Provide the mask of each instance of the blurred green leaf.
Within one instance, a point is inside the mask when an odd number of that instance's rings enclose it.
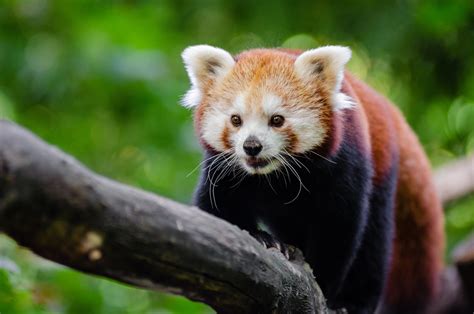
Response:
[[[7,97],[0,91],[0,118],[14,120],[15,118],[14,106],[13,105]]]

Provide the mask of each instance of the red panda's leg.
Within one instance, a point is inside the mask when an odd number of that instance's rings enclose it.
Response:
[[[287,259],[290,259],[290,250],[289,246],[274,235],[266,231],[258,229],[258,230],[251,232],[251,235],[265,247],[268,248],[275,248],[281,252]]]
[[[372,194],[370,201],[370,209],[368,221],[364,236],[356,258],[344,283],[344,288],[337,297],[339,303],[344,304],[349,312],[358,314],[374,312],[381,298],[386,280],[389,264],[394,227],[393,218],[394,203],[396,188],[397,167],[395,166],[378,182],[374,183]]]
[[[324,187],[320,187],[316,190],[314,204],[315,208],[311,212],[311,219],[308,219],[308,232],[303,250],[306,259],[313,269],[316,279],[327,299],[329,307],[335,309],[345,305],[337,302],[337,296],[343,287],[347,275],[358,253],[365,229],[368,221],[370,196],[372,189],[372,167],[370,158],[364,152],[357,148],[357,140],[348,135],[341,146],[333,165],[325,166],[326,170],[320,169],[319,177],[327,170],[328,177],[324,179]]]
[[[238,190],[235,190],[232,198],[222,196],[226,194],[220,191],[220,186],[213,187],[209,182],[206,168],[205,166],[201,175],[200,182],[195,192],[194,199],[194,205],[207,212],[215,216],[234,224],[247,231],[266,248],[275,248],[281,251],[284,256],[290,259],[290,250],[287,244],[283,243],[279,238],[272,234],[261,229],[259,225],[259,221],[255,215],[255,211],[249,205],[248,199],[249,195],[241,195]],[[230,184],[221,184],[227,186]],[[211,193],[210,189],[214,189]],[[231,185],[236,183],[231,182]]]

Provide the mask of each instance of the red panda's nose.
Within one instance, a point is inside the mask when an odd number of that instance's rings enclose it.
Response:
[[[243,148],[246,154],[252,157],[254,157],[258,155],[262,150],[262,146],[260,142],[257,137],[253,136],[249,136],[244,142],[243,144]]]

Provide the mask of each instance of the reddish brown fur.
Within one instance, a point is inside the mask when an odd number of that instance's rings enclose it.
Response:
[[[384,98],[362,82],[356,79],[350,74],[346,72],[345,79],[345,83],[353,92],[357,97],[358,103],[362,104],[370,126],[370,135],[372,146],[372,153],[375,164],[375,181],[378,182],[385,176],[394,162],[393,159],[392,151],[397,150],[396,137],[394,129],[392,113],[390,109],[393,106]]]
[[[408,126],[403,118],[395,108],[391,107],[392,114],[395,118],[395,126],[397,130],[400,153],[399,176],[397,188],[396,209],[396,222],[397,230],[394,245],[393,259],[389,281],[389,288],[387,292],[387,301],[395,304],[410,298],[426,299],[434,296],[438,287],[440,272],[443,266],[442,259],[444,248],[444,240],[442,208],[433,183],[429,163],[416,137]],[[413,282],[420,283],[416,287]]]
[[[288,142],[287,146],[287,150],[289,151],[293,151],[298,144],[298,136],[293,132],[291,128],[286,128],[282,131],[286,134],[287,142]]]
[[[231,149],[232,147],[232,145],[229,139],[229,128],[227,127],[226,126],[223,130],[221,137],[221,140],[224,145],[224,148],[227,149]]]
[[[397,109],[387,100],[365,84],[346,72],[342,88],[343,92],[352,97],[357,103],[353,113],[358,120],[367,122],[365,130],[352,130],[368,140],[360,147],[372,155],[375,173],[373,181],[376,185],[383,179],[394,165],[398,153],[399,161],[398,166],[399,174],[397,188],[395,219],[396,230],[392,260],[385,295],[386,303],[390,305],[397,304],[414,305],[427,300],[436,294],[438,280],[442,265],[442,256],[444,248],[443,217],[441,205],[434,188],[428,161],[417,139]],[[319,149],[328,156],[339,146],[342,134],[338,126],[341,122],[331,109],[329,102],[331,91],[325,88],[323,84],[303,85],[293,72],[293,62],[300,52],[285,50],[261,50],[246,51],[236,57],[236,65],[219,86],[214,86],[212,81],[205,84],[203,98],[195,113],[196,128],[198,132],[204,112],[218,99],[232,101],[236,90],[248,90],[257,91],[260,87],[272,92],[285,100],[285,106],[296,106],[303,104],[318,111],[322,127],[327,131],[325,144]],[[296,146],[298,138],[291,130],[283,130],[287,136],[291,146]],[[222,136],[222,141],[228,145],[228,127]],[[281,78],[283,83],[269,84],[275,77]],[[260,97],[258,93],[250,97]]]
[[[391,266],[386,291],[386,303],[390,305],[401,304],[408,307],[413,306],[420,302],[426,302],[436,294],[437,290],[440,272],[442,268],[442,257],[444,249],[443,214],[441,204],[436,194],[428,161],[416,137],[398,110],[388,101],[362,82],[356,79],[351,74],[346,74],[345,80],[353,89],[365,111],[370,127],[372,153],[375,164],[375,183],[385,176],[393,162],[394,156],[390,153],[395,147],[399,154],[399,173],[397,189],[395,216],[396,232]]]

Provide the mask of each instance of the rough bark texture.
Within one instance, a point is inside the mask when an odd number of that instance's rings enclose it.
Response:
[[[107,179],[92,173],[75,160],[13,123],[0,120],[0,230],[41,256],[82,271],[108,277],[140,287],[166,291],[204,302],[223,313],[293,312],[298,313],[326,312],[324,297],[314,280],[311,271],[300,256],[290,263],[281,253],[273,249],[267,250],[246,232],[197,208],[184,205]]]
[[[208,304],[221,313],[326,313],[325,300],[301,254],[297,252],[294,261],[287,261],[279,251],[265,249],[246,232],[197,208],[184,205],[107,179],[91,172],[74,159],[44,142],[26,130],[10,122],[0,120],[0,230],[41,256],[82,271],[111,278],[137,286],[179,294]],[[453,312],[456,306],[466,310],[466,295],[472,296],[473,286],[474,245],[470,244],[456,256],[456,267],[448,268],[443,279],[445,294],[433,308],[433,313]],[[444,203],[474,190],[473,167],[474,155],[461,163],[436,173],[436,179]],[[444,181],[459,185],[456,193],[449,192]],[[462,176],[467,180],[455,181],[456,176]]]

